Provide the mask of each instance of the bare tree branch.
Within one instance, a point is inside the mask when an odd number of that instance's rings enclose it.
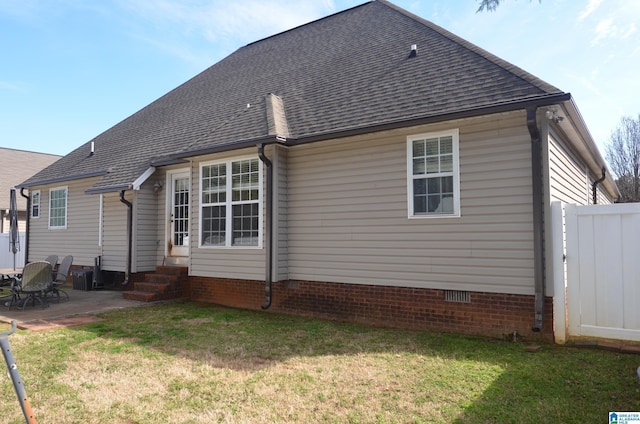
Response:
[[[618,126],[611,134],[610,138],[610,142],[606,147],[606,157],[612,171],[617,177],[616,182],[621,193],[621,197],[620,201],[627,202],[636,202],[640,201],[640,113],[637,119],[634,119],[629,116],[622,117]]]
[[[486,10],[487,11],[491,12],[496,10],[500,3],[500,0],[480,0],[480,5],[476,13],[482,12]]]
[[[476,12],[477,13],[485,11],[491,12],[495,11],[500,4],[502,0],[476,0],[480,3],[479,7]],[[542,0],[539,0],[540,4]]]

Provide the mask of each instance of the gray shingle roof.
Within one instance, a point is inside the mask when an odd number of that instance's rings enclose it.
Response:
[[[125,189],[150,166],[174,157],[183,157],[217,149],[245,146],[257,140],[273,140],[273,128],[287,128],[289,141],[320,139],[351,131],[365,132],[383,126],[423,119],[449,119],[459,113],[480,114],[498,106],[515,107],[525,102],[566,95],[562,91],[433,24],[384,1],[373,1],[247,45],[240,49],[95,138],[95,154],[89,157],[89,142],[25,182],[24,186],[97,174],[105,174],[94,191]],[[410,58],[410,47],[417,44],[417,55]],[[268,119],[273,120],[274,108],[278,125]]]

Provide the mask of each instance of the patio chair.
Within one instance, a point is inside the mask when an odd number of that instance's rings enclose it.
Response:
[[[56,255],[49,255],[45,260],[45,261],[50,263],[52,267],[52,270],[55,270],[55,268],[58,262],[58,256]]]
[[[17,284],[14,285],[15,295],[19,297],[22,294],[26,295],[24,299],[20,299],[17,306],[22,310],[30,301],[34,307],[36,300],[41,304],[42,308],[48,306],[44,293],[51,287],[52,281],[52,268],[51,263],[44,261],[37,261],[25,265],[22,273],[22,277]]]
[[[46,292],[47,295],[56,296],[58,301],[60,301],[60,295],[62,292],[68,301],[70,296],[61,287],[65,285],[67,281],[70,270],[73,260],[73,256],[69,255],[63,258],[57,270],[53,272],[53,280],[50,286]]]

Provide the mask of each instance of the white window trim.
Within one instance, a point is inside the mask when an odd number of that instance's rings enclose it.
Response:
[[[455,218],[461,216],[460,211],[460,179],[459,156],[459,129],[456,129],[412,135],[407,137],[407,156],[406,160],[407,166],[407,196],[408,218],[413,219]],[[426,138],[443,137],[446,136],[452,136],[453,164],[453,168],[452,172],[453,176],[453,213],[448,214],[440,213],[436,213],[414,214],[413,180],[422,176],[413,176],[413,141]],[[433,177],[439,176],[434,174]]]
[[[42,213],[41,209],[42,205],[42,201],[41,191],[39,190],[35,190],[31,192],[31,199],[30,214],[31,218],[36,219],[40,218],[40,217]],[[38,209],[38,215],[34,215],[33,212],[33,208],[35,204],[33,201],[34,197],[37,193],[38,197],[38,203],[37,201]]]
[[[63,186],[59,187],[54,187],[49,189],[48,214],[48,228],[53,230],[58,229],[66,229],[68,221],[68,203],[69,191],[67,186]],[[51,226],[51,205],[52,195],[51,195],[53,191],[58,191],[60,190],[65,190],[65,207],[64,222],[65,220],[64,226]]]
[[[247,155],[200,163],[199,168],[198,197],[199,224],[198,233],[198,247],[205,249],[240,249],[251,250],[262,249],[263,243],[263,232],[264,228],[263,223],[263,164],[257,155]],[[232,185],[232,178],[227,178],[226,192],[228,193],[228,201],[225,202],[226,212],[225,246],[219,246],[203,245],[202,235],[203,221],[203,216],[202,209],[204,205],[202,202],[202,193],[203,187],[202,183],[203,175],[203,168],[211,165],[226,164],[228,170],[232,170],[232,163],[235,162],[250,159],[258,159],[259,168],[258,211],[259,209],[258,224],[258,244],[255,246],[240,246],[231,244],[233,231],[232,206],[233,204],[230,196]]]

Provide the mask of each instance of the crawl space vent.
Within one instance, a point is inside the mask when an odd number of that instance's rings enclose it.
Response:
[[[465,291],[445,290],[444,293],[444,300],[449,302],[466,303],[471,303],[471,295],[469,291]]]

